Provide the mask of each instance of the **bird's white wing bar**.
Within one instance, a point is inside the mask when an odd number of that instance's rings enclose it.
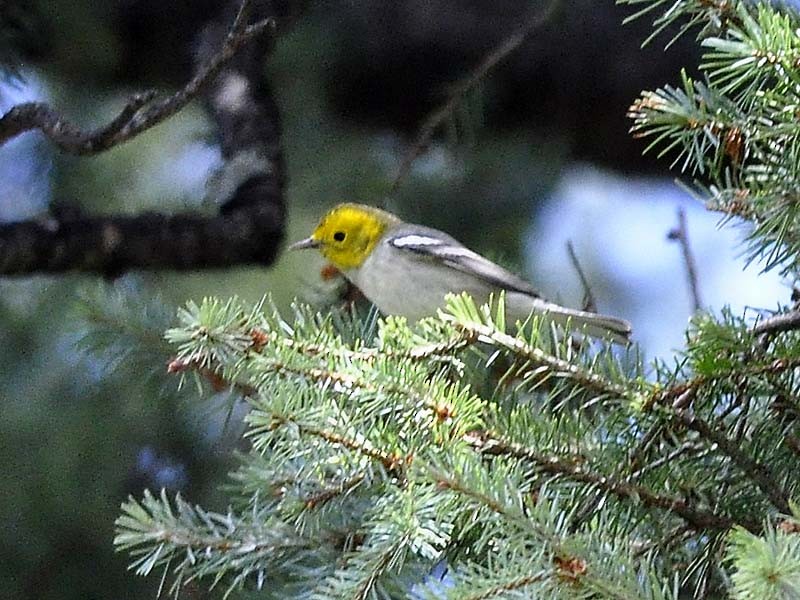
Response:
[[[407,248],[412,249],[421,246],[440,246],[445,243],[441,240],[436,238],[420,235],[410,234],[397,237],[390,240],[390,243],[397,248]]]
[[[400,231],[387,242],[397,249],[414,253],[419,256],[434,260],[440,264],[471,275],[498,289],[519,292],[536,298],[540,297],[530,284],[522,279],[465,247],[454,239],[437,232],[436,236],[423,233],[404,232]]]

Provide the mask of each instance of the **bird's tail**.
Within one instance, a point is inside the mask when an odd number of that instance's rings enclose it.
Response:
[[[608,340],[625,345],[629,344],[632,331],[631,325],[628,321],[618,318],[590,312],[568,308],[537,298],[527,297],[527,316],[532,312],[545,315],[557,324],[561,326],[577,332],[582,332],[590,336]]]
[[[624,345],[629,344],[632,331],[631,325],[628,321],[618,318],[590,312],[566,308],[547,302],[543,312],[547,314],[557,323],[579,332],[583,332],[593,337],[605,339]]]

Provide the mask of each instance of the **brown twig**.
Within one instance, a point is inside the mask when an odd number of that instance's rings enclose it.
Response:
[[[346,494],[361,484],[364,480],[366,476],[363,474],[359,474],[339,482],[337,485],[327,487],[313,493],[306,497],[303,501],[304,506],[311,510],[315,509],[329,502],[335,498]]]
[[[557,572],[552,572],[547,572],[534,575],[521,575],[511,580],[497,584],[488,589],[464,597],[464,600],[488,600],[492,598],[507,596],[511,592],[521,593],[519,590],[556,576]]]
[[[584,291],[583,302],[583,311],[596,312],[597,308],[596,300],[593,294],[591,287],[578,259],[575,249],[571,240],[567,241],[567,251],[571,262],[578,275]]]
[[[270,416],[274,422],[281,425],[290,424],[300,432],[321,439],[330,444],[342,447],[362,455],[381,464],[388,473],[392,474],[399,480],[404,479],[404,469],[406,465],[406,458],[372,447],[366,440],[356,440],[342,435],[333,431],[316,428],[289,417],[272,413]]]
[[[179,111],[195,98],[247,41],[263,33],[266,29],[275,25],[274,20],[266,19],[252,25],[247,25],[247,16],[254,0],[243,0],[232,26],[219,51],[205,63],[185,86],[170,96],[154,103],[155,91],[149,91],[132,96],[117,116],[107,125],[92,131],[83,131],[46,103],[27,103],[14,106],[0,118],[0,146],[24,132],[37,129],[63,151],[71,154],[88,155],[100,153],[131,139],[165,120]]]
[[[185,373],[191,371],[195,372],[208,381],[212,388],[216,392],[222,392],[228,390],[234,391],[244,398],[251,398],[257,396],[257,388],[251,385],[238,382],[227,381],[219,372],[210,367],[204,366],[198,361],[186,361],[178,358],[174,358],[167,364],[167,372],[171,374]]]
[[[775,315],[760,321],[751,329],[752,333],[756,335],[772,334],[800,329],[800,311],[792,310],[792,311]]]
[[[560,0],[550,0],[544,10],[537,11],[527,18],[520,28],[489,52],[471,73],[452,87],[444,103],[428,115],[420,127],[414,142],[403,158],[390,188],[391,193],[395,192],[409,173],[415,161],[427,150],[434,135],[439,128],[454,111],[464,96],[478,84],[501,62],[522,45],[529,35],[548,21]]]
[[[655,404],[670,405],[673,409],[682,410],[689,407],[701,388],[712,381],[723,379],[729,376],[743,377],[765,375],[775,375],[800,368],[800,357],[795,357],[791,359],[778,358],[768,362],[751,363],[742,365],[737,369],[711,376],[699,375],[684,381],[677,382],[668,387],[661,389],[654,389],[650,396],[646,398],[642,405],[642,410],[648,410]]]
[[[696,263],[690,247],[686,215],[683,207],[679,207],[677,213],[678,221],[678,225],[668,233],[668,239],[676,241],[680,244],[692,299],[694,312],[699,311],[702,307]]]

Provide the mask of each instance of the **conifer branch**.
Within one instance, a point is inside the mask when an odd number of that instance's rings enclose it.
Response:
[[[516,510],[511,509],[494,498],[475,489],[464,485],[459,479],[443,472],[439,472],[433,475],[437,486],[441,489],[445,489],[453,491],[468,497],[495,513],[513,521],[517,521],[523,518],[522,513]]]
[[[283,376],[298,376],[311,382],[325,384],[332,383],[340,385],[345,389],[357,388],[369,392],[383,391],[419,399],[429,408],[436,408],[437,404],[434,400],[426,398],[425,394],[402,386],[392,385],[378,387],[368,382],[348,374],[319,367],[293,365],[289,362],[265,358],[259,363],[270,371]],[[383,354],[391,357],[421,361],[446,357],[452,353],[473,344],[476,340],[467,334],[444,342],[411,348],[405,352],[387,350],[382,353],[374,349],[351,350],[339,348],[334,352],[338,356],[354,360],[373,361]],[[222,365],[218,365],[207,355],[196,355],[187,359],[175,356],[167,365],[167,372],[172,374],[195,371],[210,383],[213,389],[218,392],[229,389],[234,390],[243,397],[252,398],[258,394],[258,387],[245,383],[227,380],[222,372]],[[330,349],[318,344],[301,342],[287,338],[279,338],[278,343],[283,347],[297,351],[301,355],[323,358],[332,354]],[[255,342],[245,350],[258,354],[263,348],[269,338],[268,334],[255,330],[253,334]]]
[[[693,442],[686,442],[671,452],[637,468],[631,473],[630,478],[634,479],[640,477],[647,472],[672,463],[676,459],[684,455],[697,453],[696,458],[700,458],[701,454],[701,446]],[[711,451],[705,450],[706,454]]]
[[[409,349],[400,351],[389,348],[363,348],[356,350],[345,348],[337,348],[334,352],[325,345],[282,337],[278,337],[278,343],[287,348],[293,349],[305,356],[314,357],[329,356],[334,353],[340,356],[345,356],[351,360],[372,361],[382,356],[386,356],[401,359],[408,359],[423,362],[435,357],[440,358],[450,357],[459,351],[478,342],[478,340],[467,332],[462,332],[445,341],[413,347]],[[252,348],[254,352],[259,352],[263,346],[271,341],[271,334],[255,328],[251,333],[254,341]]]
[[[706,440],[714,444],[739,467],[741,471],[751,479],[777,509],[784,514],[790,514],[790,509],[787,492],[778,484],[776,476],[768,466],[747,456],[734,441],[730,439],[722,432],[714,428],[703,420],[685,411],[678,411],[677,416],[685,426],[700,434]]]
[[[435,468],[430,471],[430,476],[434,481],[438,489],[451,491],[462,496],[500,516],[522,529],[533,533],[539,541],[547,545],[548,549],[555,555],[564,554],[559,537],[526,514],[521,498],[515,497],[512,501],[507,498],[508,490],[502,490],[503,498],[496,497],[476,485],[470,485],[460,473]]]
[[[555,376],[572,381],[585,389],[614,398],[634,400],[636,393],[621,385],[617,384],[598,374],[587,370],[578,365],[550,354],[539,348],[531,346],[518,338],[503,332],[491,326],[473,322],[466,322],[454,321],[454,325],[460,330],[472,337],[479,340],[510,351],[514,356],[533,365],[534,369],[527,370],[520,373],[523,378],[526,373],[531,373],[538,367],[547,367]]]
[[[676,514],[698,531],[708,529],[727,530],[737,523],[732,519],[695,506],[683,499],[659,495],[644,487],[615,479],[609,476],[587,470],[575,463],[556,456],[545,456],[534,450],[490,434],[471,436],[467,441],[480,451],[517,457],[531,462],[544,472],[551,474],[564,476],[573,481],[590,484],[604,491],[625,500],[632,500],[650,508],[656,508]],[[759,531],[759,522],[749,521],[745,523],[738,523],[750,531]]]
[[[239,571],[229,589],[242,584],[248,575],[258,573],[293,556],[316,549],[319,545],[318,540],[307,539],[280,523],[261,521],[256,514],[252,524],[231,514],[212,513],[186,503],[180,496],[176,496],[174,509],[163,490],[159,498],[146,490],[141,502],[131,498],[123,505],[123,514],[116,520],[117,532],[114,542],[118,549],[128,550],[137,558],[133,565],[137,573],[145,575],[162,565],[168,568],[175,561],[174,571],[176,578],[171,591],[176,594],[184,582],[200,575],[218,580],[234,569]]]
[[[348,594],[348,597],[352,597],[355,600],[367,600],[372,597],[373,590],[381,577],[387,570],[392,562],[394,557],[409,543],[409,538],[404,536],[400,538],[394,543],[389,545],[376,557],[370,562],[369,569],[353,591],[352,595]]]
[[[705,536],[721,536],[736,526],[760,535],[762,520],[743,510],[732,494],[746,494],[748,502],[774,501],[777,467],[756,483],[750,473],[792,452],[787,446],[761,454],[757,444],[719,432],[722,438],[708,434],[719,423],[729,424],[737,436],[760,423],[757,406],[777,411],[776,402],[747,402],[751,389],[761,396],[792,396],[794,386],[785,374],[800,366],[800,362],[776,341],[769,350],[745,352],[751,340],[742,322],[718,323],[710,319],[698,322],[691,360],[704,365],[703,347],[718,361],[718,337],[737,341],[713,369],[706,363],[699,376],[675,382],[680,373],[660,374],[655,385],[628,374],[608,356],[551,352],[535,346],[537,322],[530,323],[530,339],[506,334],[502,306],[479,308],[465,298],[455,298],[437,321],[425,321],[411,329],[402,319],[379,322],[379,331],[355,343],[329,320],[299,309],[294,323],[235,302],[209,301],[181,312],[182,328],[169,331],[168,340],[179,344],[178,359],[193,368],[210,368],[226,381],[241,381],[256,388],[248,420],[255,453],[265,452],[251,468],[259,483],[248,489],[288,487],[295,491],[273,495],[280,514],[296,515],[299,527],[325,532],[344,509],[389,503],[366,516],[369,526],[354,517],[357,540],[342,569],[324,581],[318,595],[325,598],[366,593],[401,577],[399,565],[425,540],[460,540],[464,515],[470,515],[469,536],[480,540],[494,513],[508,525],[491,525],[492,533],[506,526],[515,552],[530,547],[532,537],[544,552],[524,573],[552,572],[546,579],[530,583],[531,591],[571,584],[607,597],[637,598],[646,587],[636,573],[651,560],[670,562],[667,549],[681,543],[692,560],[706,560],[688,548]],[[450,379],[454,372],[442,359],[457,360],[475,344],[489,344],[496,354],[575,385],[538,391],[547,397],[540,407],[503,412],[505,387],[498,387],[499,404],[490,403]],[[613,521],[622,513],[636,521],[619,533],[621,545],[632,548],[629,587],[621,587],[593,543],[582,543],[589,523],[579,517],[589,505]],[[567,400],[583,390],[628,401],[601,403],[578,417]],[[511,569],[466,590],[474,596],[520,580],[520,571]],[[646,438],[644,455],[658,450],[659,456],[634,468],[620,468],[620,460]],[[710,466],[716,470],[683,495],[679,475],[684,467],[691,472]],[[679,419],[690,412],[677,406],[685,402],[696,415],[709,411],[716,423],[698,431]],[[638,433],[653,418],[640,410],[644,399],[657,404],[655,433]],[[456,376],[467,377],[476,366],[464,359]],[[743,470],[751,486],[736,484],[735,469]],[[414,509],[396,508],[402,498],[414,500]],[[436,545],[425,558],[440,556],[445,546]],[[569,507],[555,509],[548,513],[551,500]],[[326,464],[324,475],[308,464]],[[426,522],[419,509],[437,516]],[[609,376],[598,370],[606,358]],[[736,398],[717,400],[717,395],[735,394]],[[705,586],[705,574],[691,580]],[[398,513],[383,516],[390,505]]]
[[[384,385],[376,385],[357,377],[337,371],[323,368],[292,365],[278,360],[262,360],[261,367],[282,376],[299,377],[312,383],[325,384],[334,384],[339,387],[342,393],[348,393],[344,390],[352,390],[356,389],[370,393],[376,393],[381,392],[406,398],[419,403],[423,406],[435,410],[438,405],[436,401],[424,391],[405,386],[401,383],[392,383],[388,382]],[[396,459],[390,459],[391,463]]]
[[[656,11],[663,7],[665,11],[653,20],[653,33],[644,41],[643,45],[650,43],[653,39],[666,30],[683,21],[678,30],[666,45],[668,49],[678,38],[691,29],[696,27],[700,29],[698,37],[702,38],[712,32],[723,32],[732,24],[740,23],[737,13],[737,8],[743,3],[739,0],[677,0],[673,1],[661,0],[617,0],[618,4],[636,6],[638,11],[625,19],[626,23]],[[643,8],[637,8],[643,4]]]
[[[299,432],[321,439],[334,446],[341,446],[364,456],[381,464],[387,472],[401,480],[404,478],[403,469],[405,458],[396,456],[390,453],[371,447],[367,442],[361,442],[332,431],[321,429],[305,423],[295,417],[270,413],[269,417],[274,421],[273,428],[283,425],[290,424],[298,428]]]
[[[467,595],[464,600],[487,600],[497,597],[503,597],[506,593],[518,591],[556,576],[556,571],[541,573],[534,575],[524,575],[494,586],[487,590],[482,591],[476,594]]]
[[[365,479],[364,474],[360,474],[342,481],[336,485],[327,487],[312,494],[306,497],[303,501],[304,506],[311,510],[316,509],[337,497],[346,494],[360,485]]]
[[[231,302],[208,301],[180,312],[181,326],[168,332],[181,368],[253,387],[252,410],[247,418],[253,449],[237,478],[245,494],[270,492],[270,504],[257,521],[287,526],[287,537],[309,531],[338,540],[329,556],[316,554],[312,582],[300,592],[320,599],[408,594],[445,555],[455,581],[453,596],[471,598],[562,592],[631,599],[712,596],[771,597],[788,588],[800,567],[800,546],[795,533],[767,526],[774,513],[796,510],[790,497],[800,486],[796,464],[800,344],[796,335],[775,335],[800,328],[800,319],[792,310],[752,325],[724,310],[722,318],[698,313],[677,366],[656,363],[651,377],[632,353],[623,357],[591,345],[577,349],[549,333],[535,317],[516,335],[509,334],[501,299],[481,308],[464,296],[451,299],[438,317],[410,326],[401,319],[378,321],[377,327],[297,309],[293,322]],[[662,152],[677,150],[683,168],[705,179],[697,184],[724,212],[752,221],[751,253],[797,278],[800,169],[796,100],[800,69],[799,17],[784,5],[728,0],[630,0],[625,3],[660,12],[656,29],[680,19],[702,28],[707,54],[697,81],[685,74],[681,85],[643,94],[632,110],[636,135],[648,136]],[[132,511],[120,531],[147,568],[157,564],[168,543],[150,536],[149,516]],[[185,562],[180,574],[243,577],[268,563],[243,551],[234,561],[226,554],[205,571]],[[514,365],[499,382],[481,370],[496,359]],[[295,582],[309,575],[288,557],[287,569]],[[203,537],[204,527],[198,520],[190,527]],[[680,218],[677,239],[687,236]]]
[[[726,560],[732,568],[732,598],[790,598],[797,595],[799,588],[797,578],[797,565],[800,560],[800,537],[793,535],[792,526],[784,527],[785,521],[777,527],[767,526],[761,537],[737,528],[727,537]]]
[[[167,372],[171,374],[182,373],[189,371],[194,371],[207,380],[215,392],[220,392],[228,390],[233,390],[244,398],[249,398],[254,397],[257,393],[257,389],[251,385],[239,382],[230,382],[225,379],[222,374],[211,367],[205,366],[199,360],[187,361],[178,358],[174,358],[167,364]]]
[[[538,522],[536,518],[528,513],[536,511],[521,502],[507,502],[492,496],[469,484],[456,475],[437,470],[432,475],[439,488],[452,491],[499,515],[524,531],[532,533],[539,543],[545,546],[544,554],[555,566],[553,581],[567,587],[574,587],[599,594],[604,598],[624,600],[632,600],[639,597],[620,586],[608,574],[577,551],[574,543],[565,532]],[[499,591],[509,582],[504,582],[491,589]],[[508,495],[511,490],[503,490],[504,495]],[[533,585],[536,581],[530,580],[527,585]]]
[[[764,375],[776,375],[800,368],[800,357],[780,358],[758,357],[769,359],[759,362],[754,356],[744,365],[734,364],[730,372],[721,372],[712,376],[698,375],[685,381],[676,382],[665,388],[654,388],[643,404],[643,409],[649,409],[655,404],[669,405],[676,410],[682,410],[688,408],[697,395],[698,391],[715,381],[721,381],[732,377],[742,381],[748,378]]]

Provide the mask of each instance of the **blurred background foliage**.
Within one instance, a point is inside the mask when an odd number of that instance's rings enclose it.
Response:
[[[549,296],[579,306],[582,292],[563,245],[572,238],[594,287],[601,311],[629,318],[649,355],[663,355],[679,345],[691,308],[678,249],[666,240],[678,204],[687,205],[706,303],[714,309],[733,301],[735,309],[775,302],[789,292],[775,279],[755,281],[757,269],[742,277],[733,237],[714,232],[715,218],[706,216],[627,133],[626,109],[640,90],[675,81],[680,67],[693,67],[699,52],[688,35],[665,53],[659,43],[638,49],[650,28],[644,20],[623,27],[626,12],[609,0],[562,0],[553,18],[535,33],[465,100],[395,194],[389,194],[394,175],[420,123],[445,97],[448,89],[543,2],[526,0],[352,0],[346,1],[291,1],[300,16],[281,38],[265,70],[281,105],[288,176],[289,239],[305,236],[323,210],[342,199],[384,205],[409,219],[445,229],[472,247],[524,272]],[[238,295],[252,302],[269,292],[281,307],[296,296],[321,303],[327,292],[313,257],[286,255],[272,268],[189,273],[132,273],[109,282],[82,275],[0,279],[0,395],[4,412],[0,425],[0,522],[0,589],[4,598],[152,598],[154,582],[136,579],[126,571],[127,557],[112,552],[113,522],[126,495],[166,487],[211,509],[225,509],[215,491],[234,461],[239,411],[221,392],[218,404],[197,406],[191,385],[182,391],[164,369],[170,355],[160,339],[179,305],[210,295]],[[22,101],[46,99],[83,126],[97,126],[112,117],[129,93],[150,87],[176,89],[190,76],[193,38],[220,9],[217,0],[9,0],[0,2],[0,58],[5,66],[0,98],[2,112]],[[129,143],[90,159],[60,155],[40,134],[26,134],[0,148],[0,220],[43,218],[48,212],[135,213],[146,211],[208,210],[205,184],[220,162],[212,124],[198,103]]]

